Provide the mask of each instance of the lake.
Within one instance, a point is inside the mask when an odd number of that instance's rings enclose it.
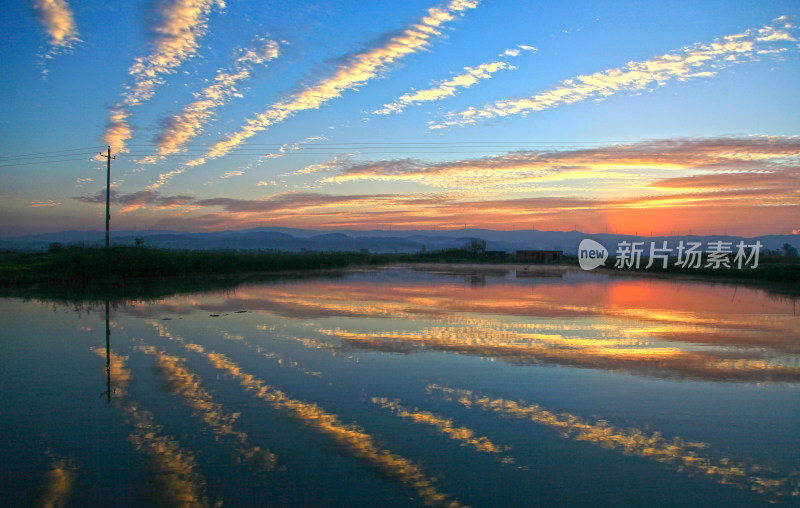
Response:
[[[0,300],[0,506],[558,506],[629,507],[652,506],[713,507],[800,506],[800,315],[796,299],[745,286],[555,271],[481,272],[394,268],[351,271],[312,278],[247,284],[223,291],[177,295],[153,300],[87,304],[7,298]]]

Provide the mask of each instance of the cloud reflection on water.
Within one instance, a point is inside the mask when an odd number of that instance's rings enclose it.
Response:
[[[766,293],[757,289],[691,282],[617,279],[574,282],[532,279],[521,283],[496,279],[483,287],[466,287],[451,282],[410,281],[394,278],[388,281],[343,280],[239,287],[235,295],[199,304],[203,310],[222,312],[242,309],[311,323],[314,333],[305,335],[310,345],[326,339],[331,347],[402,353],[432,350],[504,359],[516,363],[546,363],[619,371],[654,377],[700,378],[709,380],[800,383],[800,320],[790,302],[768,297]],[[336,326],[329,326],[327,318],[336,318]]]
[[[77,475],[77,469],[71,462],[64,459],[52,459],[46,472],[37,490],[33,506],[37,508],[61,508],[67,505],[69,501]]]
[[[127,357],[111,352],[109,356],[109,366],[112,383],[115,389],[114,403],[128,418],[128,423],[134,428],[127,437],[136,449],[148,456],[148,482],[150,501],[154,506],[191,507],[220,506],[218,503],[210,504],[206,495],[204,478],[196,471],[196,462],[193,453],[183,448],[173,437],[160,434],[161,428],[155,423],[152,413],[139,409],[139,404],[129,398],[127,390],[131,380],[131,373],[125,364]],[[95,353],[106,358],[106,348],[95,348]]]
[[[604,420],[590,421],[566,412],[556,412],[536,404],[484,396],[465,389],[453,388],[430,384],[427,390],[439,393],[446,399],[469,408],[476,408],[503,416],[527,420],[555,429],[565,438],[597,444],[605,448],[671,465],[682,471],[692,474],[699,473],[718,483],[734,485],[761,494],[771,501],[782,501],[800,496],[800,479],[796,472],[788,477],[778,477],[771,475],[769,469],[760,465],[734,461],[726,457],[712,458],[710,453],[701,451],[708,448],[708,444],[688,442],[678,437],[667,439],[657,432],[649,434],[639,429],[614,427]]]
[[[408,419],[416,423],[428,425],[434,427],[442,434],[453,440],[459,441],[463,445],[468,446],[479,452],[497,454],[507,451],[509,447],[496,444],[484,436],[477,436],[473,430],[463,426],[457,426],[452,419],[441,416],[428,411],[422,411],[416,408],[410,409],[403,406],[396,400],[391,401],[386,398],[374,397],[370,401],[390,411],[401,418]],[[514,464],[514,458],[506,456],[501,459],[504,464]]]
[[[156,367],[171,393],[181,398],[184,403],[196,411],[203,423],[207,425],[217,436],[232,438],[235,442],[234,448],[237,453],[263,471],[272,470],[276,464],[276,456],[268,450],[250,444],[247,434],[234,428],[238,415],[227,412],[222,405],[214,401],[210,394],[201,386],[199,377],[189,371],[185,366],[184,361],[177,357],[162,352],[151,346],[139,346],[139,350],[156,357]]]

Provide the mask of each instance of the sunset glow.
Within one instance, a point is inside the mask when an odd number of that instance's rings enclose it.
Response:
[[[66,0],[36,0],[9,6],[2,22],[4,89],[0,130],[0,235],[103,229],[106,161],[97,154],[112,146],[112,230],[214,231],[269,226],[328,230],[343,229],[448,230],[460,228],[578,230],[588,233],[739,235],[796,234],[800,229],[800,105],[796,92],[800,69],[800,10],[795,2],[768,0],[753,9],[743,2],[708,2],[671,6],[656,3],[579,2],[571,7],[467,0],[324,4],[306,1],[278,7],[250,1],[174,0],[107,5]]]

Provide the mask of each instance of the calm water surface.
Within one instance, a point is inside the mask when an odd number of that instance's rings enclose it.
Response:
[[[750,288],[694,282],[609,277],[571,272],[559,276],[463,275],[392,269],[351,272],[343,276],[242,286],[229,291],[110,305],[108,350],[105,305],[70,305],[14,299],[0,301],[0,506],[638,506],[800,506],[800,318],[795,301]]]

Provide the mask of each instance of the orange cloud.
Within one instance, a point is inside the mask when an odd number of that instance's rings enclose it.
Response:
[[[50,39],[49,43],[56,48],[68,49],[72,47],[74,43],[79,41],[78,36],[78,31],[74,19],[73,12],[65,0],[34,0],[33,7],[39,20],[42,24],[46,32]]]
[[[357,181],[393,181],[415,183],[446,189],[456,187],[453,192],[398,194],[335,194],[304,192],[286,192],[259,199],[210,198],[200,199],[190,196],[163,196],[152,189],[126,195],[111,195],[127,212],[142,207],[194,209],[222,209],[225,213],[191,214],[160,219],[159,227],[185,229],[240,228],[267,225],[325,228],[375,228],[379,223],[401,228],[449,228],[469,226],[505,229],[516,224],[535,222],[540,229],[582,230],[587,232],[654,233],[727,233],[749,236],[796,230],[800,197],[800,137],[755,137],[651,140],[632,144],[569,150],[522,151],[482,158],[431,163],[414,159],[363,161],[342,158],[306,168],[301,173],[333,173],[319,181],[326,183]],[[504,190],[518,193],[545,190],[551,194],[509,198]],[[541,185],[568,181],[571,187],[565,190]],[[78,200],[94,204],[105,197],[103,193]]]
[[[130,202],[129,206],[185,206],[198,210],[202,208],[220,208],[225,211],[198,215],[182,215],[159,219],[157,228],[196,230],[233,229],[270,225],[291,227],[373,229],[379,225],[390,224],[399,229],[449,229],[467,226],[500,229],[535,223],[537,229],[652,234],[723,233],[753,236],[793,230],[800,214],[800,190],[787,188],[780,194],[768,189],[728,190],[621,198],[544,197],[484,200],[462,198],[458,196],[394,195],[336,195],[309,193],[283,193],[265,199],[243,200],[228,198],[193,199],[189,197],[135,194],[120,200]],[[99,197],[79,199],[84,202],[95,202]]]
[[[479,187],[512,185],[519,189],[519,183],[619,177],[629,183],[633,175],[619,172],[632,168],[659,171],[685,170],[689,169],[715,171],[728,170],[758,174],[783,171],[787,166],[787,159],[796,167],[800,165],[800,137],[753,137],[650,140],[632,144],[572,150],[521,151],[475,159],[430,163],[415,159],[400,159],[376,161],[339,160],[337,164],[329,164],[325,169],[335,174],[323,179],[321,183],[337,183],[361,180],[418,182],[426,185],[444,187]]]

